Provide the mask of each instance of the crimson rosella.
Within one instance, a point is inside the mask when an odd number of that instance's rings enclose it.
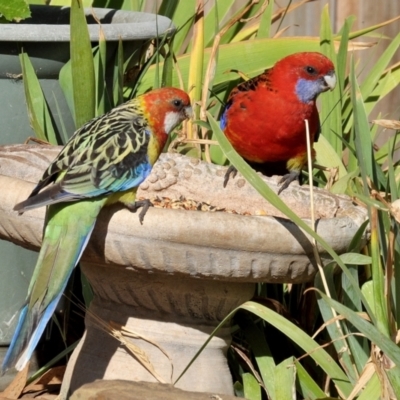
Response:
[[[89,240],[98,215],[102,207],[117,202],[121,202],[134,212],[137,207],[144,207],[139,218],[142,222],[147,203],[135,201],[137,187],[148,175],[161,152],[171,131],[181,122],[190,116],[192,112],[188,95],[180,89],[172,88],[163,88],[151,91],[119,106],[102,116],[93,119],[77,130],[56,158],[49,166],[28,199],[16,205],[14,209],[22,212],[38,207],[48,205],[45,228],[41,250],[29,287],[26,301],[22,308],[14,335],[1,369],[2,373],[12,366],[19,370],[23,369],[30,358],[44,330],[58,303],[73,269],[79,260]]]
[[[221,128],[237,152],[255,168],[267,175],[281,174],[279,193],[286,188],[294,180],[300,180],[301,172],[307,161],[305,120],[308,119],[311,144],[318,139],[320,128],[316,99],[320,93],[335,88],[336,78],[333,62],[318,52],[303,52],[288,56],[280,60],[271,68],[266,70],[260,75],[240,84],[231,91],[220,122]],[[224,186],[226,185],[232,172],[237,173],[234,168],[230,167],[225,177]],[[313,149],[313,160],[316,153]]]

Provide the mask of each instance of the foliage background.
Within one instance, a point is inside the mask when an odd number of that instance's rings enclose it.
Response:
[[[180,150],[194,155],[204,143],[195,140],[214,140],[211,150],[205,145],[204,158],[225,163],[224,154],[263,195],[330,252],[329,247],[270,191],[235,153],[224,139],[215,120],[221,107],[214,97],[215,93],[223,100],[231,87],[239,78],[232,71],[227,79],[225,72],[232,63],[244,74],[255,75],[295,48],[299,50],[321,50],[336,61],[339,85],[332,94],[321,99],[325,147],[318,150],[324,160],[329,152],[333,164],[341,165],[339,176],[341,180],[333,189],[350,195],[360,204],[367,208],[370,222],[371,243],[362,249],[359,235],[355,238],[346,255],[339,257],[331,252],[334,261],[324,267],[311,285],[260,285],[258,302],[248,302],[240,308],[251,313],[236,312],[235,319],[236,328],[230,359],[237,392],[250,399],[323,398],[400,398],[400,353],[397,336],[400,319],[400,295],[395,278],[400,272],[398,228],[399,217],[393,205],[399,194],[399,170],[395,152],[398,146],[395,121],[383,128],[370,123],[378,116],[398,121],[399,107],[399,64],[400,24],[398,19],[380,30],[368,28],[400,15],[400,5],[394,0],[378,4],[372,0],[349,2],[345,0],[321,1],[276,2],[274,8],[268,9],[273,16],[279,7],[302,5],[297,10],[281,14],[270,27],[265,13],[248,24],[237,23],[241,28],[222,36],[216,77],[211,76],[211,95],[205,88],[200,71],[206,69],[211,46],[215,35],[236,10],[243,8],[249,1],[228,1],[219,5],[224,12],[219,29],[211,18],[203,35],[208,38],[203,43],[200,24],[187,32],[192,41],[177,40],[154,52],[157,57],[144,64],[139,80],[126,87],[125,96],[131,96],[163,82],[178,82],[170,49],[174,50],[182,73],[184,86],[195,100],[204,106],[196,111],[203,124],[185,127],[193,153],[183,145]],[[200,1],[190,0],[162,2],[134,0],[95,0],[94,5],[126,9],[157,11],[171,16],[178,27],[182,27]],[[241,40],[252,52],[254,59],[236,58],[229,54],[229,45],[236,49]],[[348,34],[357,41],[359,50],[347,53]],[[357,22],[350,28],[349,12],[357,12]],[[329,177],[319,173],[316,183],[323,186]],[[380,95],[385,96],[389,88],[394,90],[375,108]],[[205,12],[213,10],[214,2],[208,1]],[[341,29],[346,19],[351,32]],[[309,286],[314,286],[319,294],[306,290]],[[295,41],[285,41],[281,37],[296,37]],[[173,12],[175,6],[186,13]],[[252,34],[247,33],[258,23]],[[66,2],[53,1],[53,5]],[[377,136],[377,129],[384,132]],[[257,57],[262,52],[261,62]],[[253,15],[258,12],[255,5]]]

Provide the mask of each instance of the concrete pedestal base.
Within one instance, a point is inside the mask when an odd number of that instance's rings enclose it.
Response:
[[[86,333],[79,345],[75,350],[69,362],[63,384],[62,394],[71,393],[84,384],[99,379],[113,380],[118,379],[137,381],[157,382],[156,378],[117,340],[105,331],[98,318],[106,323],[112,321],[125,326],[128,330],[145,339],[124,337],[130,342],[139,347],[146,355],[157,376],[164,383],[173,383],[207,339],[217,324],[233,309],[252,297],[255,287],[253,283],[239,283],[197,279],[188,277],[138,273],[131,269],[111,266],[107,267],[84,263],[82,269],[94,288],[95,296],[86,315]],[[229,325],[220,330],[176,385],[180,389],[202,392],[206,391],[233,395],[232,381],[226,358],[226,352],[231,339]]]

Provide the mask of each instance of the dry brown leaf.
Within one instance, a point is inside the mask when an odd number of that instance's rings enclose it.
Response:
[[[273,38],[278,38],[284,34],[290,27],[291,26],[287,26],[285,27],[276,33]]]
[[[47,389],[51,386],[54,388],[54,386],[62,384],[62,380],[65,372],[66,366],[59,366],[50,369],[38,378],[24,388],[23,393],[32,392],[40,392]]]
[[[135,332],[122,325],[118,324],[113,321],[109,321],[109,325],[111,329],[112,335],[120,341],[142,365],[161,383],[167,383],[156,371],[153,365],[147,355],[147,353],[138,346],[131,342],[126,340],[125,337],[129,337],[143,340],[151,344],[156,347],[169,359],[171,366],[171,380],[172,382],[173,370],[173,365],[172,360],[166,351],[160,346],[155,342],[146,337]]]
[[[145,351],[127,339],[127,336],[144,340],[160,349],[161,352],[167,356],[171,363],[171,381],[173,374],[173,366],[171,358],[168,355],[159,345],[147,338],[130,330],[123,326],[112,321],[108,323],[95,314],[87,310],[87,316],[91,318],[99,327],[116,339],[134,356],[139,363],[161,383],[167,383],[156,371]]]
[[[18,372],[14,379],[13,380],[5,390],[1,393],[0,394],[0,400],[1,398],[12,399],[18,399],[20,396],[26,384],[29,368],[29,362],[28,362],[24,369]]]
[[[396,200],[390,205],[390,211],[393,216],[396,220],[396,221],[400,223],[400,199]]]
[[[328,326],[333,323],[336,323],[336,321],[343,320],[346,318],[341,315],[339,315],[330,319],[320,326],[320,328],[313,334],[312,338],[315,339],[321,331],[322,331]],[[367,321],[370,321],[370,319],[369,315],[365,312],[359,312],[356,314],[362,318]],[[305,293],[309,291],[308,289]]]
[[[250,369],[257,380],[260,386],[268,393],[263,381],[259,373],[255,368],[252,361],[245,352],[241,350],[239,346],[231,345],[232,348],[247,365]]]
[[[394,400],[396,397],[389,379],[386,373],[386,369],[391,369],[395,364],[389,359],[387,355],[383,353],[381,349],[377,345],[372,344],[371,353],[371,358],[374,365],[375,369],[380,382],[381,392],[381,398],[386,399]]]
[[[348,397],[347,396],[347,400],[351,400],[355,398],[358,393],[362,390],[373,376],[375,373],[375,367],[373,363],[372,364],[371,359],[370,359],[368,363],[365,366],[358,380],[354,386],[352,391]]]
[[[400,130],[400,121],[396,120],[381,119],[377,119],[372,121],[373,123],[388,129],[399,130]]]

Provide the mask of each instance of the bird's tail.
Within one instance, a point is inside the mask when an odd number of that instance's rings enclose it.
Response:
[[[17,370],[22,370],[29,360],[38,342],[62,295],[71,274],[89,240],[98,215],[107,199],[97,199],[95,200],[84,200],[74,203],[62,203],[51,205],[48,210],[47,221],[42,244],[37,263],[29,286],[27,299],[20,313],[18,323],[8,350],[1,367],[1,374],[14,365]]]

